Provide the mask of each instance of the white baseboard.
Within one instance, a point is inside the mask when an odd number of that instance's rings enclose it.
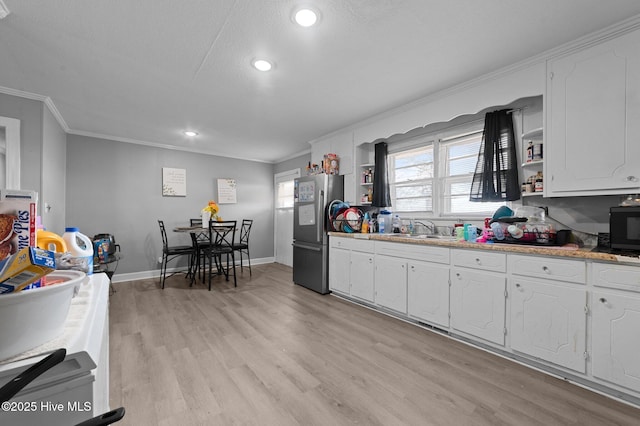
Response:
[[[114,274],[112,278],[112,283],[116,283],[137,280],[159,278],[160,274],[159,268],[154,270],[129,273]],[[263,264],[274,263],[275,259],[274,257],[263,258],[251,259],[251,265],[253,266]],[[176,272],[186,272],[186,268],[168,268],[166,273],[170,274]],[[240,265],[240,261],[236,261],[236,266]],[[246,260],[242,262],[246,267]]]

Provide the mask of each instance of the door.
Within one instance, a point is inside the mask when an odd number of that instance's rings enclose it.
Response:
[[[586,369],[585,353],[586,349],[586,289],[582,286],[573,286],[551,281],[543,282],[513,277],[510,284],[511,306],[511,349],[584,373]]]
[[[408,285],[408,314],[412,316],[431,323],[447,327],[449,326],[449,266],[427,262],[415,261],[409,261],[407,285]]]
[[[593,323],[592,329],[593,335],[592,345],[593,351],[593,360],[592,364],[594,376],[636,391],[640,393],[640,344],[638,340],[638,324],[640,324],[640,297],[636,297],[630,293],[594,291],[592,299]]]
[[[293,249],[292,245],[293,239],[293,195],[294,179],[300,176],[300,169],[279,173],[274,176],[275,197],[274,252],[275,262],[283,264],[287,266],[293,266]]]
[[[451,272],[451,326],[455,329],[498,344],[504,345],[506,303],[505,299],[506,279],[504,275],[463,268],[453,268]]]
[[[640,54],[637,47],[640,42],[640,30],[549,62],[547,121],[548,155],[546,155],[545,186],[548,192],[581,195],[580,191],[615,190],[620,191],[640,187],[640,175],[638,171],[640,145],[637,140],[640,130],[640,123],[636,118],[640,112],[640,99],[637,95],[640,90]]]
[[[406,272],[407,268],[405,259],[386,256],[376,256],[375,261],[375,303],[381,306],[389,308],[402,313],[407,313],[407,276]]]

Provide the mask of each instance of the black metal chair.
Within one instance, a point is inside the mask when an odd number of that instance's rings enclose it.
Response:
[[[233,250],[238,251],[240,256],[240,260],[241,272],[243,271],[243,254],[247,254],[248,265],[250,272],[251,277],[251,265],[249,249],[249,238],[253,220],[247,219],[243,219],[242,224],[240,229],[239,242],[233,244]]]
[[[206,255],[204,257],[208,262],[208,282],[209,290],[211,290],[211,281],[213,273],[213,268],[214,262],[218,274],[224,274],[227,282],[229,279],[229,274],[231,269],[233,269],[234,286],[237,287],[236,271],[235,264],[235,257],[233,248],[233,244],[235,237],[237,221],[215,221],[211,220],[209,223],[209,245],[201,248],[202,252]],[[223,254],[226,258],[226,267],[222,260]]]
[[[158,220],[159,227],[160,227],[163,245],[160,276],[161,288],[164,289],[167,269],[167,263],[171,260],[184,256],[189,256],[189,267],[187,276],[190,276],[193,283],[194,275],[193,277],[194,272],[192,269],[195,254],[196,254],[194,247],[190,245],[169,246],[165,226],[163,220]],[[169,275],[170,276],[175,275],[175,272]]]

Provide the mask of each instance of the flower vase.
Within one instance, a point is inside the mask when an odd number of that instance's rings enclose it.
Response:
[[[205,211],[206,212],[202,212],[202,228],[208,228],[211,217],[211,212]]]

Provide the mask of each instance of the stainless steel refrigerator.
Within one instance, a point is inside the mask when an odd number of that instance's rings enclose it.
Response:
[[[326,215],[327,205],[334,200],[342,200],[344,193],[343,176],[323,174],[298,178],[294,182],[294,203],[293,282],[322,294],[329,294],[328,279],[328,238],[326,230],[327,219]]]

